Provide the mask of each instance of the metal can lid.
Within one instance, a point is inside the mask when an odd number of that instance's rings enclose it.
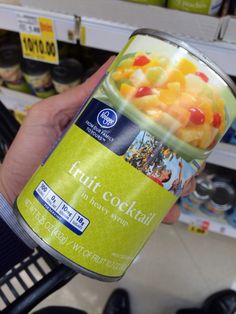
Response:
[[[205,200],[209,199],[212,193],[213,187],[212,181],[206,178],[197,178],[196,183],[196,188],[194,192],[193,193],[195,197],[201,200]]]
[[[38,75],[43,74],[46,72],[50,71],[51,66],[49,64],[37,61],[25,59],[23,59],[22,63],[21,61],[21,66],[22,70],[25,74],[35,76],[33,75]]]
[[[53,70],[52,71],[52,79],[57,82],[60,83],[64,84],[68,84],[78,80],[81,78],[83,68],[81,63],[77,60],[72,58],[66,58],[61,61],[59,65],[54,66]]]
[[[216,207],[217,207],[222,210],[227,210],[231,208],[233,206],[235,198],[235,192],[232,186],[226,182],[222,181],[215,181],[217,182],[213,182],[213,192],[211,196],[211,200],[210,202]]]
[[[152,29],[144,28],[140,28],[142,29],[138,29],[132,33],[130,37],[132,37],[138,35],[144,35],[154,37],[158,39],[163,40],[169,43],[178,47],[184,48],[186,50],[191,54],[196,57],[204,63],[224,80],[229,87],[233,93],[236,98],[236,86],[232,79],[218,66],[207,57],[201,52],[197,49],[192,47],[188,44],[181,40],[167,33],[158,31]]]
[[[14,45],[9,45],[2,47],[0,50],[0,67],[2,68],[6,68],[14,66],[20,63],[21,55],[20,51],[18,47]]]

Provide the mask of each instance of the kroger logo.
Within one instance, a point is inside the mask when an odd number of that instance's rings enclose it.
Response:
[[[117,122],[117,115],[115,111],[111,109],[107,108],[100,111],[97,116],[97,123],[103,128],[110,128],[114,126]]]

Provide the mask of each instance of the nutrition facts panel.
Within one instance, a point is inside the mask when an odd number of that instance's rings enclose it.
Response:
[[[34,195],[37,199],[51,214],[72,231],[79,235],[81,235],[89,225],[89,220],[74,209],[70,206],[60,197],[42,180],[34,192]]]

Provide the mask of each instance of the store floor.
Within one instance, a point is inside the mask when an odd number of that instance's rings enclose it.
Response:
[[[206,236],[193,234],[188,232],[185,225],[179,223],[174,226],[162,225],[153,235],[135,262],[128,271],[123,279],[116,283],[105,283],[94,280],[78,275],[68,284],[59,291],[53,294],[40,304],[37,308],[41,308],[47,305],[67,305],[76,307],[85,310],[90,314],[101,314],[104,305],[108,297],[113,290],[118,287],[126,288],[129,292],[131,297],[131,302],[132,314],[174,314],[176,310],[182,307],[187,307],[198,306],[205,297],[216,291],[227,287],[236,288],[236,252],[235,248],[236,240],[211,233]]]

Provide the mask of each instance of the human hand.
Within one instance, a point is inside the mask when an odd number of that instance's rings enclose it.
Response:
[[[41,101],[32,107],[27,116],[10,148],[0,169],[0,191],[6,199],[11,206],[24,186],[44,159],[55,142],[60,136],[64,129],[79,110],[104,75],[109,66],[112,62],[114,58],[111,58],[89,79],[81,85],[74,88],[67,92]],[[163,222],[168,223],[173,223],[178,219],[179,213],[179,209],[176,204],[166,217]],[[188,192],[191,192],[194,186],[194,180],[188,187]]]
[[[167,224],[171,224],[176,223],[180,215],[180,209],[178,205],[176,203],[170,210],[169,212],[162,222]],[[196,186],[196,182],[194,177],[192,177],[191,180],[188,181],[187,184],[184,185],[182,196],[186,196],[190,194],[194,191]]]
[[[51,97],[36,104],[30,109],[28,114],[8,152],[0,169],[0,191],[12,207],[16,198],[24,186],[44,159],[53,145],[58,139],[68,124],[85,102],[104,75],[114,58],[111,58],[90,78],[83,84],[74,88],[69,91],[59,95]]]

